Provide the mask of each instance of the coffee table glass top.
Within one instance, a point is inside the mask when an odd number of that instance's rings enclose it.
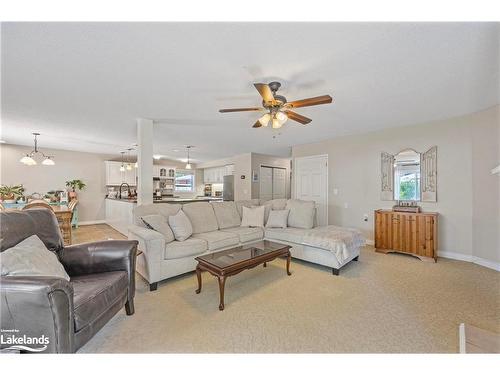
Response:
[[[204,255],[196,258],[196,260],[208,263],[220,268],[228,267],[236,264],[245,261],[267,254],[280,249],[289,248],[289,246],[265,240],[262,241],[225,250]]]

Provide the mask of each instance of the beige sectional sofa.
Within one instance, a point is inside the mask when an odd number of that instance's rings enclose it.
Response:
[[[230,202],[199,202],[184,204],[153,204],[137,206],[134,211],[134,224],[129,227],[129,238],[139,241],[138,247],[142,252],[137,259],[137,270],[148,282],[151,290],[155,290],[159,281],[195,270],[197,263],[194,258],[200,255],[266,239],[290,245],[293,257],[330,267],[337,276],[338,270],[350,261],[358,259],[360,246],[364,245],[364,240],[359,232],[353,230],[340,236],[332,236],[336,227],[316,227],[304,208],[308,204],[304,201],[282,199],[262,202],[258,199],[244,201]],[[162,234],[146,227],[140,217],[155,214],[162,215],[168,223],[168,216],[175,215],[181,208],[189,219],[193,228],[193,235],[183,242],[175,240],[167,242]],[[265,223],[271,210],[290,209],[287,228],[279,228],[241,227],[242,206],[250,207],[259,205],[265,205]]]

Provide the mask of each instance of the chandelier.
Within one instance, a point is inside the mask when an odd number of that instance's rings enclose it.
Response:
[[[37,137],[41,134],[39,133],[32,133],[34,137],[34,149],[29,153],[28,153],[20,159],[20,162],[28,166],[30,166],[37,165],[37,161],[33,158],[36,154],[41,154],[43,157],[42,165],[51,166],[56,164],[52,158],[54,157],[46,155],[38,149],[37,141]]]

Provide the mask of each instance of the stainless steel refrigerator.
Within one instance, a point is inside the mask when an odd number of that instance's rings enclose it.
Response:
[[[223,177],[223,200],[226,201],[234,201],[234,176],[232,175],[228,175]]]

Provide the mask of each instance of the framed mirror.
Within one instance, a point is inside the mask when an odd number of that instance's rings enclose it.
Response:
[[[420,153],[411,148],[405,149],[394,155],[383,152],[381,155],[381,200],[387,200],[410,201],[416,202],[420,201],[429,202],[433,202],[437,201],[437,148],[435,145],[424,153]]]
[[[407,149],[399,152],[398,154],[394,155],[394,190],[394,200],[409,201],[421,201],[421,173],[420,162],[421,154],[412,149]]]

